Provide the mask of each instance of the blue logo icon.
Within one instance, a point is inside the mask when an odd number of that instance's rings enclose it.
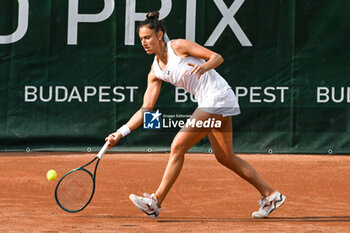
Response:
[[[161,127],[161,112],[160,114],[158,109],[156,112],[146,112],[148,111],[143,112],[143,128],[146,129],[160,129]]]

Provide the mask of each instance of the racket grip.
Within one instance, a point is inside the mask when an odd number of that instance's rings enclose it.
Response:
[[[108,147],[109,143],[108,141],[107,141],[98,153],[96,157],[98,157],[100,159],[102,156],[106,151]]]

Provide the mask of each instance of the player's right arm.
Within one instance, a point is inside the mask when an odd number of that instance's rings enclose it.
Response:
[[[141,108],[133,115],[127,123],[126,125],[128,126],[131,131],[135,129],[140,126],[143,122],[143,111],[152,111],[159,96],[159,94],[161,89],[161,85],[162,81],[157,78],[156,77],[153,70],[153,65],[148,75],[148,79],[147,88],[144,95],[143,100],[143,104]]]
[[[127,127],[132,131],[138,127],[143,123],[143,111],[152,111],[159,96],[161,88],[162,81],[156,77],[154,73],[153,66],[152,67],[148,75],[147,88],[144,95],[142,107],[134,114],[126,124]],[[110,146],[114,146],[122,137],[122,134],[118,131],[116,131],[108,136],[105,141],[109,141]]]

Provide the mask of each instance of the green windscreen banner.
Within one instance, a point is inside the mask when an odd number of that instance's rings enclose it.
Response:
[[[232,118],[234,151],[241,153],[320,153],[341,154],[350,153],[350,127],[348,123],[350,99],[350,0],[272,0],[268,1],[246,0],[69,0],[62,1],[56,0],[0,0],[0,151],[97,151],[104,143],[104,138],[127,122],[133,114],[141,108],[147,84],[147,78],[154,56],[146,54],[138,38],[137,25],[144,19],[147,12],[157,10],[164,21],[170,39],[183,38],[194,41],[222,55],[225,61],[216,69],[229,83],[239,100],[241,114]],[[144,124],[120,141],[111,151],[169,151],[172,139],[197,106],[196,99],[182,89],[163,82],[160,95],[153,112],[144,115]],[[212,152],[209,140],[205,138],[192,148],[192,152]],[[150,116],[159,116],[159,125],[154,125]],[[213,125],[218,122],[205,122]]]

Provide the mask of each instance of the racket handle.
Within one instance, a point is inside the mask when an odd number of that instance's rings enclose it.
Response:
[[[104,145],[99,152],[96,157],[98,157],[100,159],[105,152],[106,152],[107,148],[108,148],[109,142],[107,141]]]

